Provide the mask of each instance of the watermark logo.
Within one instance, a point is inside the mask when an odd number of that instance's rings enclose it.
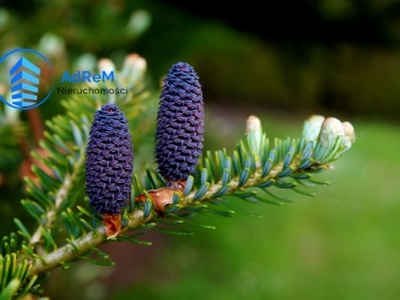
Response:
[[[67,71],[65,71],[61,79],[61,83],[67,82],[70,83],[94,82],[96,83],[109,81],[114,82],[115,80],[115,72],[113,71],[109,71],[108,74],[105,70],[100,73],[94,73],[90,71],[86,70],[82,70],[84,71],[77,71],[76,73],[72,74],[71,74]]]
[[[65,94],[88,95],[126,95],[128,92],[128,87],[121,87],[115,86],[119,83],[116,79],[116,74],[114,70],[102,70],[96,73],[92,71],[86,70],[79,70],[75,73],[69,73],[69,71],[65,71],[62,76],[61,81],[62,84],[69,84],[69,86],[57,86],[57,94]]]
[[[37,107],[42,104],[48,99],[52,92],[51,80],[52,74],[52,66],[49,60],[44,55],[37,51],[25,48],[19,48],[8,52],[0,58],[0,65],[5,65],[8,71],[6,78],[8,78],[5,83],[9,87],[4,95],[0,95],[0,100],[10,107],[21,110],[27,110]]]

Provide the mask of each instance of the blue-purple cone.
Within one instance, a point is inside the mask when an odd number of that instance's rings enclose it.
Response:
[[[131,189],[133,165],[133,151],[132,138],[128,128],[128,122],[125,116],[115,104],[105,104],[96,113],[90,130],[87,150],[86,173],[86,191],[90,199],[89,204],[97,213],[104,214],[120,214],[127,201],[130,197]]]
[[[202,153],[204,137],[204,108],[202,91],[198,76],[193,67],[186,63],[178,62],[171,67],[164,81],[157,118],[156,141],[155,156],[161,175],[170,182],[186,180],[191,173],[193,173],[199,158]]]

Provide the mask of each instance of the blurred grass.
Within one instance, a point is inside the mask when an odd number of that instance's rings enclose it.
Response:
[[[400,146],[400,132],[398,126],[376,121],[351,121],[356,128],[357,140],[352,149],[335,164],[335,168],[315,178],[330,181],[331,185],[312,189],[317,195],[314,199],[289,192],[293,203],[280,206],[263,204],[235,203],[247,211],[261,215],[262,219],[253,218],[240,214],[231,219],[200,216],[194,218],[198,223],[217,226],[216,230],[194,229],[196,235],[187,237],[166,236],[167,245],[154,259],[154,267],[145,272],[128,287],[116,289],[111,298],[120,300],[136,298],[149,299],[273,299],[398,299],[400,292],[400,268],[398,223],[400,190],[398,170],[400,166],[399,150]],[[263,125],[271,137],[285,137],[284,130],[288,136],[300,136],[302,123],[296,119],[290,121],[277,115],[272,114],[264,118]],[[223,139],[219,139],[221,145],[227,145],[231,137],[233,143],[236,136],[227,132]],[[239,122],[235,132],[242,131]],[[279,130],[279,135],[275,135],[274,128]]]

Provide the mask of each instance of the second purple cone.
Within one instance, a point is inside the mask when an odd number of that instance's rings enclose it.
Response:
[[[170,183],[184,181],[193,173],[198,162],[199,158],[202,154],[204,138],[204,107],[202,89],[199,81],[199,77],[192,66],[184,62],[178,62],[171,67],[165,79],[161,94],[157,118],[156,139],[155,156],[160,174]]]

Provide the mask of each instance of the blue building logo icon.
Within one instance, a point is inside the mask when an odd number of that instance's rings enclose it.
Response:
[[[10,73],[11,79],[12,103],[20,107],[32,106],[37,101],[38,97],[38,87],[40,80],[40,69],[35,65],[25,58],[21,57],[17,63],[11,68]]]
[[[7,65],[9,70],[8,79],[8,89],[6,95],[0,95],[0,100],[4,102],[7,105],[16,109],[25,110],[37,107],[46,101],[49,97],[52,91],[50,79],[51,79],[52,67],[48,59],[39,52],[31,49],[15,49],[8,52],[0,59],[0,63],[2,66]],[[47,72],[41,72],[44,67]],[[43,76],[43,73],[47,73],[47,76]]]

